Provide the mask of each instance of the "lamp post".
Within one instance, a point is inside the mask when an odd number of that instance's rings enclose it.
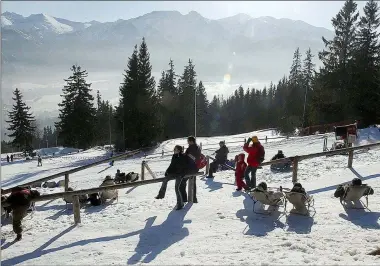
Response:
[[[196,85],[194,88],[194,136],[196,139],[197,131],[197,110],[196,108],[197,106],[196,97],[197,99],[196,95],[197,97],[196,90]],[[191,86],[189,87],[193,86],[185,82],[182,83],[186,85],[187,86]],[[173,75],[179,78],[180,79],[182,78],[178,75]]]

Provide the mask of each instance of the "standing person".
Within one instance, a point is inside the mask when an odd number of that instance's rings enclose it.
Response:
[[[196,143],[196,141],[195,137],[191,136],[187,138],[188,146],[185,153],[190,159],[189,162],[189,174],[194,174],[198,172],[198,167],[197,169],[196,161],[200,159],[201,155],[201,151],[199,147]],[[196,180],[194,176],[194,194],[193,203],[198,203],[196,195]],[[187,179],[184,181],[187,182]]]
[[[10,207],[12,211],[13,226],[13,230],[17,235],[16,239],[17,241],[21,240],[22,236],[22,227],[21,223],[23,218],[27,215],[27,212],[31,205],[32,200],[40,196],[39,192],[35,190],[31,190],[27,188],[16,187],[13,188],[9,197],[2,203],[2,207]]]
[[[177,209],[182,209],[184,202],[187,202],[186,183],[185,179],[183,181],[183,176],[187,174],[189,167],[189,162],[190,158],[187,157],[183,152],[183,148],[177,144],[174,149],[174,153],[170,164],[165,173],[166,180],[162,182],[162,184],[158,194],[155,198],[158,199],[162,199],[165,197],[168,181],[175,176],[176,180],[175,189],[177,200]]]
[[[9,155],[7,155],[7,163],[9,163],[10,159]]]
[[[246,182],[247,187],[252,189],[256,187],[256,174],[257,170],[261,163],[264,159],[265,155],[265,151],[264,148],[259,141],[257,137],[258,136],[252,136],[254,137],[248,139],[243,148],[245,152],[249,153],[248,154],[248,158],[247,160],[248,166],[245,171],[244,175]],[[252,140],[252,144],[250,147],[249,145]],[[251,173],[251,177],[250,179],[250,175]]]
[[[42,159],[40,155],[38,155],[38,165],[36,166],[42,166]]]
[[[224,141],[220,141],[219,146],[220,144],[220,148],[216,151],[215,152],[216,156],[215,157],[216,160],[210,164],[209,173],[210,174],[206,177],[209,178],[214,178],[213,174],[217,171],[218,166],[226,163],[227,159],[227,156],[229,152],[228,148],[226,146]]]
[[[12,153],[10,158],[12,163],[13,161],[13,154]]]
[[[235,172],[236,183],[237,187],[236,191],[240,191],[243,189],[241,188],[247,189],[247,185],[245,184],[243,180],[244,178],[244,173],[246,169],[247,165],[245,162],[245,155],[246,154],[242,153],[238,155],[237,156],[237,160]]]

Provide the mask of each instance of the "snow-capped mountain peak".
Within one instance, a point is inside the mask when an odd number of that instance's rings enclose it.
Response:
[[[72,27],[63,23],[58,22],[56,19],[46,14],[34,14],[26,18],[29,24],[34,26],[36,28],[42,30],[48,30],[53,32],[57,34],[61,34],[70,32],[74,31]]]

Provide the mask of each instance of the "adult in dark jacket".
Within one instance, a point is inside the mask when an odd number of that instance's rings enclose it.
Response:
[[[285,158],[285,157],[282,150],[278,150],[278,152],[274,157],[273,156],[271,160],[276,160]]]
[[[172,157],[171,162],[165,173],[166,180],[162,182],[162,184],[158,194],[155,198],[158,199],[162,199],[165,197],[167,186],[168,181],[174,177],[181,177],[185,175],[188,171],[189,169],[189,158],[183,153],[183,149],[181,146],[177,145],[174,149],[174,153]],[[183,202],[187,202],[187,197],[186,190],[185,188],[185,193],[183,193],[183,184],[181,188],[182,193],[181,194],[182,200]],[[186,183],[184,182],[184,183],[186,187]]]
[[[200,159],[201,155],[201,151],[198,145],[197,145],[195,137],[191,136],[187,138],[188,146],[185,153],[190,159],[189,162],[189,174],[194,174],[198,172],[198,167],[197,169],[196,161]],[[198,203],[196,195],[196,180],[194,176],[194,194],[193,203]],[[185,182],[187,182],[187,179],[185,179]]]
[[[243,148],[245,152],[249,153],[248,154],[247,163],[248,165],[245,171],[245,172],[244,176],[246,181],[246,185],[250,188],[255,188],[256,186],[256,174],[257,170],[261,163],[264,159],[265,155],[265,151],[264,148],[259,141],[256,135],[253,137],[248,139]],[[252,146],[249,146],[249,144],[252,140]],[[249,176],[251,173],[251,179]]]
[[[12,189],[10,196],[6,198],[6,199],[2,204],[3,207],[9,207],[12,209],[13,225],[13,229],[17,236],[16,241],[21,240],[22,236],[22,228],[21,223],[23,218],[27,215],[27,211],[31,204],[32,200],[40,196],[40,192],[26,188],[16,187]]]
[[[226,163],[227,161],[227,156],[229,152],[228,148],[226,146],[224,141],[220,141],[219,146],[220,144],[220,148],[216,151],[215,152],[216,156],[215,157],[216,160],[211,163],[210,164],[209,172],[207,178],[211,178],[215,177],[213,175],[217,170],[219,165],[222,165]]]

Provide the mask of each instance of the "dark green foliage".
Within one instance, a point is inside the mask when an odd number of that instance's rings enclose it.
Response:
[[[7,129],[12,132],[9,137],[13,138],[12,145],[23,151],[26,154],[33,150],[32,144],[34,136],[35,127],[33,124],[35,121],[33,115],[29,112],[30,108],[23,101],[21,92],[16,88],[14,92],[14,103],[12,111],[9,111],[8,114],[10,120],[5,122],[9,123],[9,127]]]
[[[80,66],[75,65],[70,69],[73,73],[69,78],[65,80],[66,84],[63,89],[62,101],[59,105],[60,109],[59,120],[56,124],[59,136],[65,146],[81,148],[88,148],[92,143],[95,137],[95,116],[96,110],[93,106],[94,97],[91,94],[91,84],[86,83],[87,71],[81,70]]]

